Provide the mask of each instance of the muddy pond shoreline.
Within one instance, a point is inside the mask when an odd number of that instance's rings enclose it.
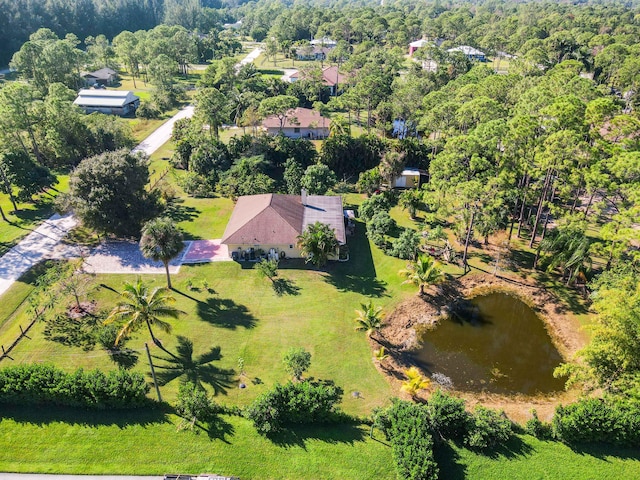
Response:
[[[554,345],[564,360],[570,360],[585,343],[585,337],[577,320],[557,298],[547,290],[539,286],[481,273],[473,273],[458,279],[452,279],[442,285],[429,288],[423,297],[416,295],[400,304],[391,312],[387,314],[385,327],[381,331],[379,342],[371,341],[372,348],[379,348],[381,343],[388,350],[389,358],[377,363],[377,367],[390,381],[396,394],[402,396],[399,389],[404,376],[404,369],[416,364],[413,353],[419,346],[420,332],[436,325],[461,298],[466,299],[497,292],[513,295],[534,310],[543,323]],[[530,409],[534,407],[542,418],[550,418],[556,405],[560,403],[567,403],[578,396],[577,391],[563,391],[545,395],[530,396],[518,394],[503,395],[480,392],[459,391],[454,388],[452,392],[466,400],[469,408],[479,403],[489,407],[503,409],[512,420],[523,421],[530,417]],[[418,398],[426,399],[435,386],[419,394]]]

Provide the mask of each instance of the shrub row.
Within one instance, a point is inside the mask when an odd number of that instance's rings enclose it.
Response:
[[[622,399],[606,398],[604,399],[585,399],[566,406],[558,406],[552,421],[553,434],[559,439],[568,443],[608,443],[621,446],[640,447],[640,405]]]
[[[150,400],[146,397],[149,387],[142,374],[128,372],[123,370],[104,372],[97,370],[85,372],[82,368],[72,373],[67,373],[51,365],[39,364],[26,364],[0,369],[0,403],[13,404],[56,405],[102,409],[137,408],[146,405]]]
[[[305,381],[300,383],[289,382],[284,385],[277,384],[272,391],[266,393],[254,401],[245,411],[245,416],[252,420],[258,432],[265,435],[280,432],[287,424],[329,423],[342,417],[336,406],[341,400],[343,392],[341,388],[330,383]]]
[[[395,399],[390,407],[376,413],[376,422],[392,445],[398,478],[413,480],[430,480],[438,478],[438,467],[432,451],[442,442],[453,441],[464,444],[470,448],[482,450],[494,447],[509,440],[512,433],[512,423],[501,413],[478,406],[473,414],[465,411],[465,402],[438,390],[434,393],[426,404],[417,404]]]

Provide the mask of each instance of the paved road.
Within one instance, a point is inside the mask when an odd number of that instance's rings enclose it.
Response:
[[[0,295],[6,291],[20,276],[51,253],[62,239],[77,223],[76,219],[71,215],[61,216],[56,214],[47,220],[41,225],[0,258]]]
[[[254,62],[259,56],[262,52],[262,50],[260,47],[256,47],[243,59],[237,64],[236,65],[237,69],[244,65],[250,63]]]
[[[136,152],[142,151],[148,155],[151,155],[170,139],[172,132],[174,123],[179,119],[192,117],[195,109],[190,105],[180,111],[151,134],[142,142],[131,151]]]

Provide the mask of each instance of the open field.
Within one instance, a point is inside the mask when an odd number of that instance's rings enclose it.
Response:
[[[87,413],[81,411],[60,409],[42,411],[20,408],[4,410],[0,424],[3,434],[0,438],[0,471],[23,472],[98,474],[102,473],[143,475],[173,472],[203,472],[236,475],[243,479],[267,478],[272,479],[333,478],[351,479],[370,478],[393,479],[394,471],[390,447],[384,443],[369,439],[369,429],[361,426],[302,428],[271,441],[259,436],[249,421],[238,417],[221,417],[215,429],[193,433],[188,431],[176,432],[177,417],[157,411],[137,412],[110,412]]]

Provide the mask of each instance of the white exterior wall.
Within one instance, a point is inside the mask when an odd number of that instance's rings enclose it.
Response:
[[[257,251],[258,249],[262,249],[267,254],[271,248],[275,249],[278,253],[284,250],[285,254],[285,258],[302,258],[300,251],[295,244],[282,245],[252,245],[232,244],[228,244],[229,256],[235,251],[239,252],[248,250],[252,248]],[[294,246],[290,249],[290,245]]]

